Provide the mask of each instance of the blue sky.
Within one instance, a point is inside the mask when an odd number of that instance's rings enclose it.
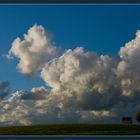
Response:
[[[17,62],[16,58],[14,61],[10,61],[3,57],[4,53],[5,55],[11,47],[13,40],[17,37],[23,38],[23,34],[27,32],[28,29],[36,23],[42,25],[47,29],[53,34],[53,40],[56,44],[56,46],[60,46],[65,49],[78,47],[81,46],[85,48],[85,50],[98,52],[100,54],[117,54],[120,47],[124,45],[127,42],[135,37],[136,30],[140,28],[140,5],[0,5],[0,66],[0,81],[8,80],[11,84],[13,91],[22,89],[27,90],[31,89],[32,87],[44,85],[42,79],[36,76],[34,79],[29,79],[25,76],[17,72],[16,68]]]

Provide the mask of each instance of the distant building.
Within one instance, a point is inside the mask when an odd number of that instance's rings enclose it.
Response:
[[[122,119],[122,123],[127,125],[131,125],[132,123],[132,118],[130,117],[123,117]]]

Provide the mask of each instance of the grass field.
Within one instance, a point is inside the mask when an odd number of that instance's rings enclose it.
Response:
[[[0,127],[0,135],[140,135],[140,125],[115,125],[117,124],[111,125],[105,125],[81,124],[66,124],[62,125],[44,125],[26,126],[16,126],[4,127]]]

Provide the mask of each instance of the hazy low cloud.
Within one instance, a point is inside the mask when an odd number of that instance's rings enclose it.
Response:
[[[1,82],[0,85],[0,99],[2,99],[7,96],[10,92],[10,83],[7,81],[3,81],[5,82]]]
[[[30,28],[27,35],[24,35],[24,39],[22,42],[18,39],[15,40],[9,52],[9,57],[16,56],[19,60],[18,68],[20,72],[29,75],[34,75],[38,70],[38,73],[50,89],[43,87],[36,87],[31,89],[31,91],[18,91],[9,96],[7,100],[3,100],[0,104],[1,108],[0,115],[1,118],[0,123],[4,125],[19,124],[25,125],[39,123],[72,123],[91,122],[98,123],[107,122],[105,123],[120,121],[121,117],[125,115],[130,115],[134,116],[135,114],[140,108],[139,102],[140,98],[140,80],[139,76],[140,70],[139,66],[140,52],[140,31],[137,31],[135,39],[129,42],[123,47],[122,46],[119,52],[119,59],[116,59],[108,55],[99,55],[95,52],[88,52],[84,50],[84,48],[80,47],[73,50],[69,49],[60,56],[58,54],[58,49],[51,44],[51,38],[49,33],[40,25],[35,25]]]

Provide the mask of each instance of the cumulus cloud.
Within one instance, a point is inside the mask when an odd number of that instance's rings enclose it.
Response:
[[[36,100],[41,99],[45,99],[47,94],[49,94],[49,92],[46,88],[45,90],[45,87],[41,86],[43,87],[38,87],[32,88],[30,92],[27,91],[22,94],[21,98],[25,100],[25,99],[27,100],[38,99]]]
[[[140,90],[140,80],[139,76],[140,70],[139,66],[140,52],[140,31],[137,31],[135,39],[125,44],[125,46],[120,48],[119,55],[119,60],[107,55],[99,55],[95,52],[87,52],[81,46],[73,50],[69,49],[60,56],[58,54],[58,49],[51,44],[51,38],[49,34],[42,26],[36,25],[29,29],[28,34],[24,36],[24,40],[16,39],[13,43],[12,47],[9,52],[9,57],[16,56],[19,60],[18,68],[23,74],[32,75],[39,71],[40,76],[50,88],[48,89],[44,87],[36,87],[31,89],[31,91],[18,91],[9,96],[7,100],[3,100],[0,104],[1,108],[0,115],[1,118],[0,123],[4,125],[14,125],[19,124],[26,125],[40,123],[90,123],[88,122],[99,123],[120,122],[122,116],[126,115],[135,116],[135,113],[139,110]]]
[[[41,76],[47,84],[51,86],[53,91],[62,94],[63,91],[67,96],[71,95],[75,97],[72,99],[76,101],[71,106],[75,104],[79,109],[103,109],[107,108],[111,106],[115,103],[115,99],[119,97],[120,93],[118,93],[117,80],[116,82],[114,71],[113,73],[115,66],[115,62],[113,62],[112,58],[107,55],[102,55],[100,56],[93,52],[86,52],[81,48],[77,48],[74,50],[69,50],[62,56],[53,60],[45,65],[46,66],[42,69]],[[70,103],[65,103],[68,104]]]
[[[51,37],[50,33],[46,30],[45,30],[43,26],[34,24],[34,26],[29,29],[27,34],[24,34],[24,40],[22,40],[18,37],[13,41],[12,46],[7,56],[9,58],[17,57],[19,59],[19,63],[17,66],[21,73],[26,74],[32,76],[34,75],[43,67],[44,63],[57,56],[59,51],[56,47],[52,45],[51,41]]]
[[[3,125],[28,125],[32,124],[33,120],[31,119],[34,118],[38,117],[39,120],[39,118],[38,114],[36,114],[38,110],[36,110],[37,108],[35,107],[36,103],[36,101],[43,100],[45,100],[47,95],[49,94],[49,91],[43,87],[35,87],[37,88],[32,88],[31,91],[16,91],[16,92],[9,95],[8,96],[6,100],[1,100],[0,105],[1,108],[0,113],[1,121],[0,119],[0,124]]]
[[[95,90],[101,93],[103,92],[112,86],[114,86],[114,78],[111,78],[114,76],[113,71],[115,64],[112,59],[112,58],[107,55],[103,55],[99,56],[96,53],[92,52],[86,52],[81,48],[77,48],[74,50],[69,50],[60,57],[52,60],[43,67],[41,74],[41,76],[47,84],[49,84],[53,89],[54,90],[60,90],[64,88],[76,91],[91,90]]]
[[[125,46],[121,48],[119,53],[121,60],[118,65],[117,70],[117,74],[120,79],[121,86],[122,92],[124,95],[129,96],[133,96],[135,93],[140,91],[140,75],[139,77],[140,71],[140,53],[140,31],[138,30],[136,34],[136,38],[129,42],[125,44]]]

